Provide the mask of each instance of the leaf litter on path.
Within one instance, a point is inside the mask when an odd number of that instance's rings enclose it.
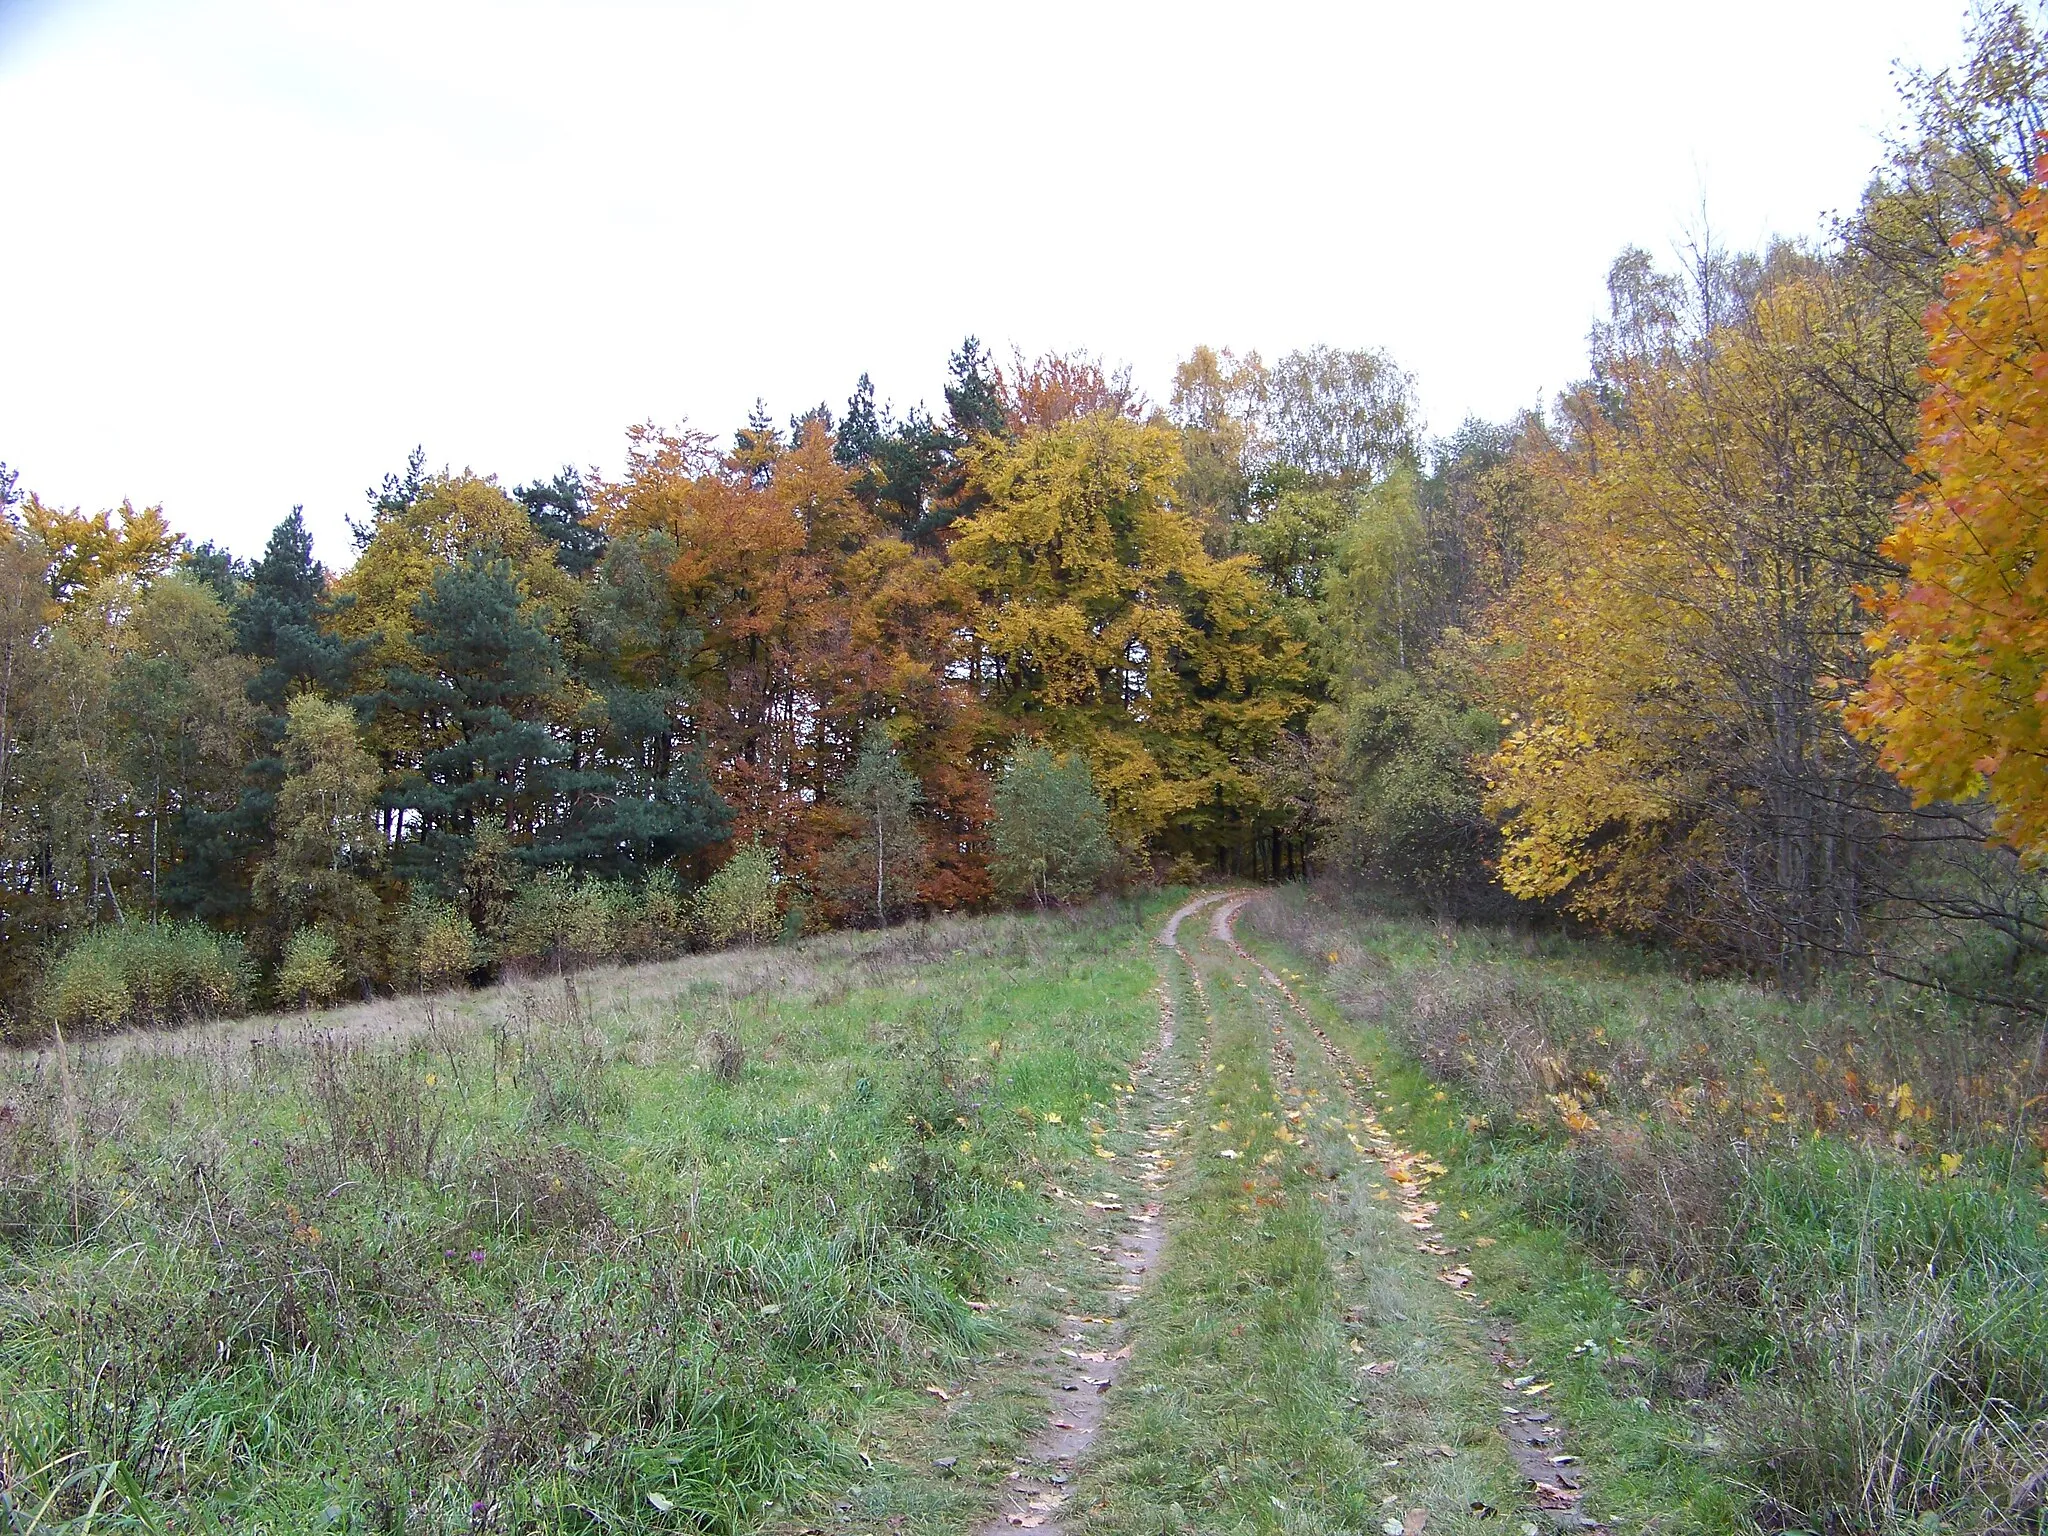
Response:
[[[1369,1076],[1328,1035],[1283,980],[1237,941],[1233,925],[1247,897],[1218,909],[1213,930],[1268,983],[1317,1039],[1355,1113],[1354,1120],[1364,1135],[1346,1134],[1354,1150],[1381,1163],[1402,1221],[1418,1232],[1432,1232],[1439,1204],[1423,1199],[1432,1179],[1449,1171],[1439,1160],[1401,1147],[1371,1106],[1386,1097]],[[1510,1399],[1503,1407],[1503,1434],[1517,1471],[1531,1489],[1536,1509],[1589,1530],[1600,1530],[1600,1521],[1578,1512],[1587,1492],[1575,1468],[1579,1459],[1558,1450],[1561,1429],[1549,1412],[1535,1412],[1530,1399],[1544,1397],[1554,1384],[1531,1377],[1501,1384]],[[1483,1310],[1490,1304],[1478,1294],[1471,1266],[1462,1264],[1440,1271],[1436,1278]],[[1384,1526],[1387,1536],[1419,1536],[1420,1529],[1389,1519]],[[1496,1357],[1508,1354],[1508,1335],[1496,1325]],[[1522,1536],[1537,1536],[1538,1526],[1525,1520]],[[1415,1245],[1426,1254],[1442,1245],[1433,1241]],[[1365,1367],[1365,1374],[1379,1374],[1378,1364]],[[1474,1246],[1492,1246],[1492,1239],[1480,1238]],[[1390,1198],[1381,1190],[1374,1199]]]

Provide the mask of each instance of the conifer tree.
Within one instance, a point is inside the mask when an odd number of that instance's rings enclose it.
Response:
[[[427,665],[416,669],[393,669],[387,687],[389,699],[419,745],[416,762],[386,796],[413,828],[396,853],[401,869],[453,889],[480,823],[492,819],[525,840],[546,822],[560,795],[574,787],[560,744],[548,729],[547,710],[568,680],[560,647],[524,606],[508,561],[474,558],[442,568],[416,609],[416,640]]]

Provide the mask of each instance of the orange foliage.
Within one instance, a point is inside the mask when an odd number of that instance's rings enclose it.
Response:
[[[1924,802],[1989,796],[2001,835],[2032,858],[2048,853],[2048,323],[2048,250],[2040,242],[2048,220],[2048,192],[2037,186],[2000,223],[1965,238],[1941,299],[1923,317],[1930,350],[1917,447],[1909,461],[1924,483],[1902,500],[1898,525],[1882,549],[1905,573],[1866,595],[1879,621],[1866,640],[1876,654],[1871,676],[1847,715],[1852,728],[1881,747],[1883,762]]]

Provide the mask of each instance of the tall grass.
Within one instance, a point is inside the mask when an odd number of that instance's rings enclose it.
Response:
[[[986,1326],[971,1308],[1038,1227],[1037,1183],[1089,1154],[1064,1131],[1104,1101],[1153,1023],[1150,961],[1125,918],[1112,911],[1069,920],[984,922],[825,940],[792,952],[702,960],[396,1005],[389,1037],[331,1037],[300,1022],[194,1048],[0,1058],[0,1499],[0,1532],[31,1517],[161,1529],[740,1530],[851,1459],[850,1430],[877,1393],[915,1388]],[[740,1047],[725,1074],[700,1049],[713,1029]],[[1022,1117],[1020,1106],[1060,1111],[1060,1123]]]

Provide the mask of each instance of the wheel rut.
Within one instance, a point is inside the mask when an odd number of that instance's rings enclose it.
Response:
[[[1254,971],[1318,1045],[1364,1137],[1347,1132],[1347,1141],[1358,1156],[1378,1163],[1388,1181],[1400,1221],[1411,1230],[1414,1249],[1439,1265],[1437,1278],[1481,1313],[1492,1305],[1480,1292],[1469,1264],[1450,1263],[1460,1256],[1438,1225],[1439,1204],[1428,1195],[1432,1180],[1448,1171],[1440,1163],[1407,1149],[1385,1126],[1375,1106],[1385,1097],[1368,1072],[1324,1030],[1286,982],[1236,938],[1236,918],[1253,897],[1241,893],[1216,906],[1211,919],[1212,933]],[[1513,1335],[1496,1321],[1488,1330],[1493,1364],[1511,1373],[1502,1380],[1502,1435],[1511,1458],[1530,1495],[1529,1513],[1540,1514],[1556,1526],[1600,1532],[1601,1523],[1580,1510],[1587,1491],[1577,1457],[1565,1450],[1564,1427],[1552,1412],[1531,1402],[1543,1390],[1534,1375],[1512,1375],[1533,1362],[1516,1357]],[[1275,1076],[1291,1097],[1299,1099],[1291,1035],[1277,1010],[1273,1018]]]
[[[1048,1419],[1016,1459],[995,1513],[974,1527],[975,1536],[1004,1536],[1021,1528],[1049,1536],[1062,1536],[1077,1468],[1096,1441],[1139,1340],[1130,1306],[1158,1269],[1170,1221],[1170,1186],[1176,1146],[1186,1129],[1185,1106],[1208,1058],[1208,1011],[1199,979],[1178,942],[1182,922],[1234,894],[1218,891],[1185,903],[1170,916],[1161,932],[1160,1033],[1135,1065],[1117,1112],[1118,1129],[1141,1143],[1130,1155],[1137,1171],[1123,1180],[1136,1190],[1109,1187],[1083,1196],[1055,1188],[1052,1196],[1103,1217],[1098,1230],[1105,1240],[1090,1248],[1097,1262],[1116,1271],[1108,1291],[1126,1305],[1097,1314],[1069,1313],[1057,1357],[1041,1367]],[[1176,968],[1204,1004],[1204,1033],[1191,1063],[1180,1045],[1173,990]]]

